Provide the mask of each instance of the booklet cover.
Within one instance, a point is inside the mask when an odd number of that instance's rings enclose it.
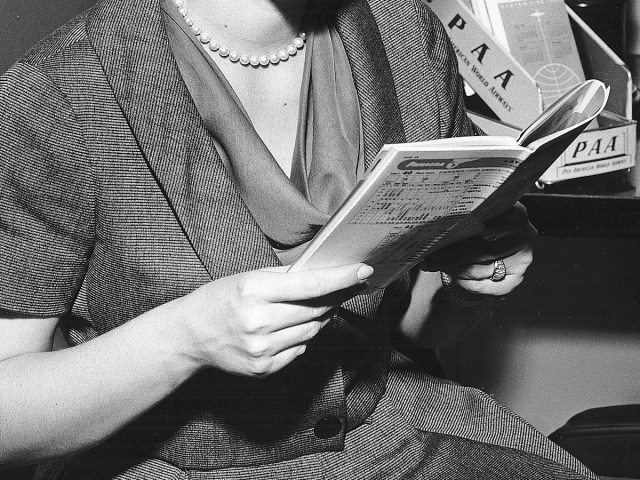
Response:
[[[494,35],[509,51],[513,56],[532,76],[541,90],[544,109],[578,84],[585,80],[585,76],[570,23],[564,0],[479,0],[486,5],[486,16],[478,15],[479,19],[490,22],[490,27]]]
[[[322,229],[316,235],[289,271],[299,271],[362,262],[374,267],[375,272],[368,282],[370,290],[385,287],[418,263],[428,254],[462,239],[478,235],[487,220],[509,209],[538,179],[605,106],[609,91],[599,80],[589,80],[577,86],[544,112],[516,138],[505,136],[482,136],[460,137],[413,143],[386,145],[380,151],[373,167]]]

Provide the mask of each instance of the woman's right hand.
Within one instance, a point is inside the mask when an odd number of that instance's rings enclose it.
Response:
[[[166,398],[200,369],[214,367],[232,374],[261,377],[277,372],[303,353],[305,345],[330,320],[331,310],[359,291],[371,271],[371,267],[358,264],[306,272],[286,273],[286,267],[248,272],[213,281],[182,297],[152,309],[112,330],[74,347],[51,352],[51,345],[58,318],[32,318],[0,311],[0,386],[0,411],[0,464],[9,466],[27,462],[44,462],[53,458],[69,456],[96,446]]]
[[[330,320],[334,309],[358,292],[363,284],[374,270],[363,263],[304,272],[287,273],[287,267],[281,267],[252,271],[218,279],[202,286],[193,292],[166,305],[171,311],[171,318],[178,319],[179,331],[178,340],[183,351],[197,363],[198,368],[214,367],[232,374],[255,377],[265,377],[278,371],[304,353],[306,346]]]

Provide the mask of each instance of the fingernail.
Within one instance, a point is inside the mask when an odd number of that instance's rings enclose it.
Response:
[[[357,277],[360,282],[364,282],[367,279],[373,274],[374,270],[371,266],[367,265],[362,265],[357,272]]]

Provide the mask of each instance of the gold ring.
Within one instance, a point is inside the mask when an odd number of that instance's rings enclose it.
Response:
[[[494,282],[499,282],[505,279],[507,274],[505,263],[502,259],[498,259],[494,261],[494,270],[489,279]]]

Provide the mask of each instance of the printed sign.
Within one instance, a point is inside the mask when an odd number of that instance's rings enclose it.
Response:
[[[521,128],[526,126],[542,112],[542,102],[539,88],[532,77],[494,38],[488,31],[475,20],[471,11],[458,0],[423,0],[436,14],[445,26],[455,50],[461,75],[473,89],[501,120]]]

